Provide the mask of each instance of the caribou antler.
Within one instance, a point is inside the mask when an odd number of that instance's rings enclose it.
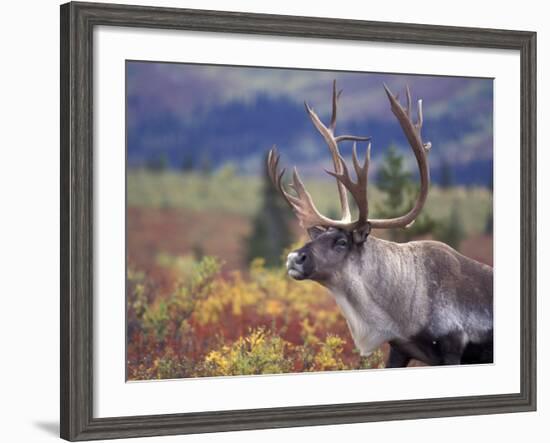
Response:
[[[290,185],[295,192],[296,196],[292,195],[287,192],[282,184],[282,179],[285,169],[279,172],[278,165],[280,157],[275,147],[269,151],[268,158],[268,172],[271,179],[276,187],[296,214],[301,226],[306,229],[314,227],[338,227],[347,230],[352,230],[356,223],[352,223],[346,220],[333,220],[323,215],[317,210],[309,193],[300,178],[296,168],[294,168],[292,182]]]
[[[386,85],[383,86],[390,101],[392,111],[398,120],[409,142],[417,160],[420,172],[421,187],[419,195],[413,208],[406,214],[400,217],[389,219],[368,219],[367,177],[370,158],[371,143],[368,144],[363,166],[359,163],[356,150],[356,142],[370,140],[370,138],[350,135],[334,136],[336,123],[337,103],[342,91],[336,92],[336,81],[333,82],[332,115],[329,127],[325,126],[314,111],[306,104],[306,109],[313,123],[326,141],[332,156],[335,172],[324,170],[330,175],[336,178],[343,217],[339,220],[331,219],[321,214],[315,206],[311,197],[300,178],[296,168],[293,173],[293,180],[290,185],[297,195],[288,194],[281,181],[285,171],[278,171],[279,156],[274,146],[268,153],[268,172],[273,183],[286,200],[297,216],[302,227],[306,229],[314,227],[335,227],[351,231],[368,224],[373,228],[394,228],[411,226],[426,201],[429,184],[429,172],[426,152],[431,148],[431,143],[422,143],[421,130],[423,122],[422,101],[418,99],[418,120],[416,124],[411,120],[411,95],[408,86],[406,91],[407,105],[405,109],[392,94]],[[358,179],[354,182],[351,178],[346,164],[338,149],[338,143],[345,140],[354,140],[352,156],[353,166]],[[347,191],[351,194],[357,205],[359,213],[355,221],[351,221]]]
[[[368,200],[367,196],[368,170],[370,159],[371,144],[368,143],[364,162],[362,166],[359,163],[357,156],[356,142],[353,143],[352,159],[357,178],[356,182],[352,181],[344,159],[339,155],[339,162],[342,167],[342,173],[338,173],[324,170],[330,175],[336,178],[350,193],[357,204],[359,212],[357,219],[354,223],[349,226],[349,229],[363,225],[368,222]]]
[[[332,107],[332,114],[329,127],[327,127],[323,124],[318,116],[308,104],[307,101],[305,104],[306,110],[312,122],[324,139],[328,146],[333,159],[334,169],[337,174],[342,174],[343,170],[343,162],[340,161],[340,155],[338,147],[339,142],[348,140],[357,141],[369,141],[370,137],[347,135],[335,136],[334,134],[336,123],[338,105],[338,101],[343,91],[341,90],[337,92],[336,83],[336,79],[333,82]],[[338,193],[341,205],[342,216],[341,221],[347,223],[351,223],[351,216],[347,194],[344,184],[337,180]]]
[[[369,219],[372,228],[394,228],[409,227],[413,224],[423,207],[427,198],[430,180],[427,154],[431,147],[431,142],[423,143],[421,135],[421,130],[423,123],[422,100],[417,100],[417,123],[413,123],[411,115],[411,94],[408,85],[406,88],[406,94],[407,106],[404,108],[399,102],[397,97],[392,94],[388,87],[384,83],[384,88],[391,105],[391,109],[401,126],[416,158],[420,174],[420,191],[416,201],[412,209],[406,214],[402,216],[390,219]]]

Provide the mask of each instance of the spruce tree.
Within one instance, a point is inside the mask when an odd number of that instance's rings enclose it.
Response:
[[[411,184],[411,174],[403,169],[403,156],[397,150],[395,145],[391,145],[387,151],[382,165],[377,177],[377,184],[379,189],[386,193],[385,199],[382,207],[378,208],[380,215],[389,218],[395,216],[396,212],[404,205],[404,200],[405,188]]]
[[[453,204],[451,212],[449,217],[447,223],[440,225],[440,228],[438,230],[438,239],[443,242],[456,249],[459,249],[461,243],[464,238],[465,232],[464,234],[463,224],[459,210],[457,204]]]
[[[193,171],[195,167],[194,159],[192,154],[188,152],[188,153],[184,154],[183,159],[181,165],[181,169],[184,173]]]
[[[147,169],[154,172],[159,173],[163,172],[168,169],[169,165],[169,161],[167,155],[164,153],[159,153],[156,157],[149,159],[147,165]]]
[[[273,267],[280,266],[281,262],[281,256],[285,248],[289,246],[292,241],[291,227],[292,213],[288,206],[276,189],[269,178],[266,167],[263,176],[262,197],[260,207],[253,220],[253,225],[251,235],[246,239],[247,245],[247,258],[249,262],[258,257],[264,258],[266,266]]]
[[[376,213],[376,218],[393,218],[402,215],[412,207],[418,194],[418,186],[413,182],[411,174],[404,169],[403,158],[394,145],[391,145],[387,151],[380,170],[377,176],[377,185],[380,190],[385,193],[383,201],[375,207]],[[394,241],[405,242],[423,234],[432,233],[436,226],[436,222],[428,215],[424,213],[419,216],[411,227],[406,229],[393,229],[389,230],[389,237]]]

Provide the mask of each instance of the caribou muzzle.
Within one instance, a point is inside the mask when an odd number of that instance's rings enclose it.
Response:
[[[286,263],[288,275],[296,280],[302,280],[310,278],[314,271],[314,267],[312,255],[310,251],[305,248],[301,248],[288,254]]]

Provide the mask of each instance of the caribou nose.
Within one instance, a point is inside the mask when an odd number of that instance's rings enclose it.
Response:
[[[309,265],[307,252],[301,251],[295,251],[288,254],[287,259],[287,268],[289,276],[297,280],[301,280],[306,278],[307,270],[308,265]]]
[[[295,259],[295,263],[301,265],[302,265],[306,262],[307,258],[307,255],[303,252],[299,252],[298,251],[297,256]]]
[[[288,254],[286,263],[287,269],[290,269],[294,263],[296,258],[299,255],[295,252],[292,252]]]
[[[295,251],[290,253],[289,253],[287,257],[287,268],[297,267],[301,268],[305,263],[307,260],[307,255],[305,252],[299,251]]]

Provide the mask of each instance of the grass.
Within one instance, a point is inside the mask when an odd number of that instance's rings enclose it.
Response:
[[[167,171],[158,173],[142,170],[129,171],[127,179],[128,188],[128,206],[146,208],[178,208],[196,212],[225,212],[248,217],[253,215],[260,209],[261,201],[262,178],[236,175],[230,167],[226,167],[213,174],[206,176],[196,173],[182,173],[175,171]],[[446,220],[450,215],[453,207],[457,206],[465,235],[475,235],[483,232],[492,206],[492,194],[489,190],[479,187],[453,187],[446,190],[432,185],[424,211],[437,220]],[[308,189],[321,212],[337,217],[339,212],[338,200],[335,185],[330,179],[308,178],[304,180]],[[375,209],[384,195],[372,184],[369,188],[370,207]]]

